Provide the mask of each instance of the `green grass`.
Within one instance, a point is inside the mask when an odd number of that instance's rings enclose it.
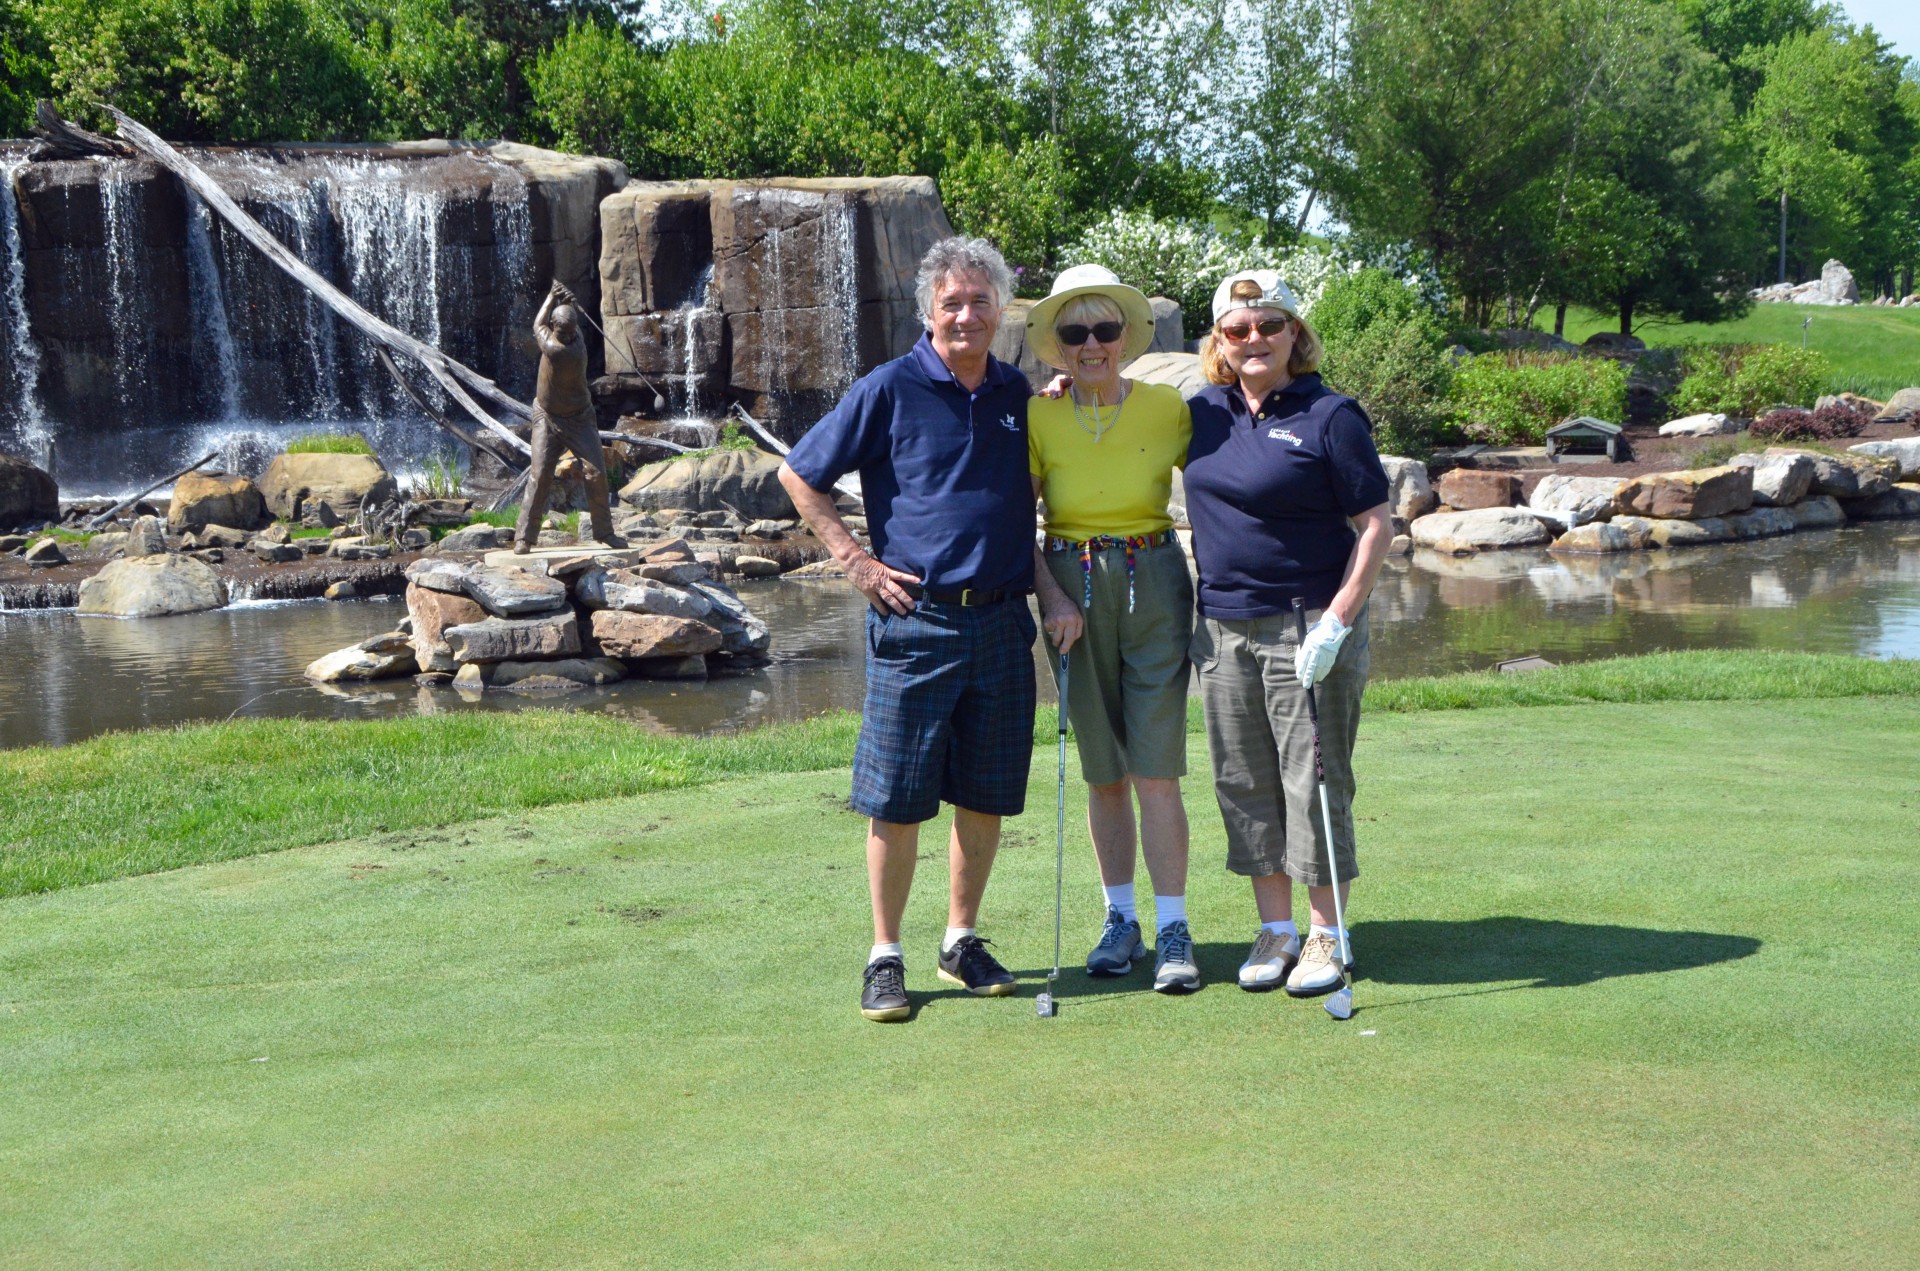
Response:
[[[1920,308],[1906,310],[1882,307],[1827,308],[1759,303],[1741,320],[1716,324],[1643,322],[1635,333],[1653,347],[1703,343],[1758,343],[1801,344],[1801,324],[1810,316],[1813,320],[1807,331],[1807,347],[1822,353],[1835,371],[1827,392],[1852,391],[1883,401],[1900,388],[1920,384]],[[1575,308],[1569,310],[1565,333],[1568,339],[1578,344],[1597,331],[1618,331],[1618,317]]]
[[[329,433],[307,434],[294,439],[286,447],[286,454],[313,454],[317,453],[374,455],[374,451],[369,442],[358,433]]]
[[[1036,1020],[1031,1000],[1052,953],[1054,755],[1036,751],[1028,814],[1010,821],[982,927],[1023,983],[1015,999],[972,1000],[933,978],[931,954],[944,920],[943,825],[931,826],[905,934],[916,1019],[875,1027],[853,1010],[868,932],[860,821],[845,810],[846,772],[774,773],[499,817],[454,829],[366,832],[349,823],[376,783],[358,783],[315,806],[305,832],[343,842],[0,902],[0,1268],[435,1267],[1112,1267],[1117,1257],[1205,1269],[1342,1261],[1368,1267],[1907,1267],[1920,1260],[1920,945],[1920,804],[1912,780],[1920,700],[1881,697],[1370,713],[1358,744],[1362,868],[1351,920],[1362,972],[1354,1021],[1229,984],[1256,921],[1244,883],[1228,875],[1198,739],[1186,788],[1195,834],[1190,906],[1208,987],[1184,999],[1066,971],[1058,1019]],[[1096,932],[1098,897],[1077,779],[1069,787],[1067,958],[1081,957]],[[449,799],[486,797],[489,756],[469,748],[437,765]]]
[[[849,763],[858,719],[850,713],[719,738],[661,738],[595,712],[530,711],[509,714],[467,713],[354,722],[247,720],[103,736],[70,746],[0,751],[0,898],[305,845],[323,824],[331,837],[453,825],[510,811],[700,784],[746,773],[805,771]],[[1520,675],[1485,673],[1374,682],[1367,691],[1367,709],[1396,712],[1582,703],[1827,698],[1920,693],[1920,663],[1758,651],[1664,653],[1578,664]],[[1050,709],[1035,721],[1035,746],[1051,747],[1056,729]],[[1199,702],[1189,701],[1189,733],[1202,732]],[[128,773],[166,773],[165,781],[129,779]]]

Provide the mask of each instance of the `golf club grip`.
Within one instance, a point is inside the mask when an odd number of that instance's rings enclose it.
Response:
[[[1304,600],[1295,596],[1292,606],[1296,629],[1296,648],[1304,643],[1307,632]],[[1315,728],[1316,765],[1318,766],[1317,703],[1314,685],[1309,682],[1303,684],[1308,706],[1310,720]]]
[[[1068,730],[1068,685],[1069,655],[1063,652],[1059,657],[1059,701],[1057,711],[1058,734],[1064,739]]]

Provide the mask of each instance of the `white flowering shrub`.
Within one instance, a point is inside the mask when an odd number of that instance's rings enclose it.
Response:
[[[1059,257],[1063,266],[1092,263],[1104,265],[1129,284],[1149,294],[1169,297],[1181,305],[1187,336],[1196,337],[1211,325],[1211,298],[1221,279],[1235,272],[1258,268],[1277,268],[1295,292],[1305,315],[1331,279],[1352,268],[1334,254],[1314,246],[1276,249],[1225,235],[1203,223],[1154,217],[1145,213],[1114,211],[1106,220],[1096,223],[1063,248]]]

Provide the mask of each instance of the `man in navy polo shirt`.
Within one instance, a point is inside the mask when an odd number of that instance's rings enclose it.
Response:
[[[983,239],[949,238],[931,248],[918,271],[917,298],[927,331],[909,353],[867,374],[792,450],[779,475],[797,508],[867,601],[867,689],[853,771],[851,806],[871,818],[866,850],[875,934],[860,1001],[864,1017],[881,1022],[908,1018],[900,928],[915,868],[920,824],[936,815],[943,800],[955,805],[951,842],[949,919],[939,958],[939,976],[984,997],[1012,994],[1015,981],[976,934],[978,911],[998,847],[1001,818],[1022,811],[1032,748],[1035,690],[1031,648],[1037,632],[1025,599],[1032,585],[1036,506],[1028,473],[1025,377],[988,352],[1013,283],[1001,254]],[[863,550],[848,531],[832,500],[835,481],[858,471],[874,552]]]

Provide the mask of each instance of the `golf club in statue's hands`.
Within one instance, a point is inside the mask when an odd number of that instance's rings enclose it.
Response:
[[[1338,876],[1334,834],[1323,764],[1315,689],[1312,682],[1304,682],[1312,735],[1318,798],[1323,823],[1334,902],[1337,936],[1337,953],[1341,988],[1326,999],[1325,1010],[1336,1019],[1345,1020],[1352,1016],[1354,1008],[1348,969],[1351,961]],[[1297,641],[1304,642],[1307,632],[1304,601],[1296,596],[1292,604]]]
[[[1057,809],[1055,937],[1053,965],[1048,977],[1048,987],[1036,997],[1036,1014],[1042,1018],[1050,1018],[1056,1014],[1056,1005],[1051,989],[1060,976],[1063,890],[1066,765],[1066,746],[1068,723],[1067,691],[1068,655],[1061,652],[1059,660],[1058,749],[1058,786]]]

